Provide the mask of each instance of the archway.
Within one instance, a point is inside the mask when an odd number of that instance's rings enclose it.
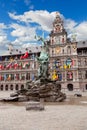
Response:
[[[24,85],[22,83],[21,88],[22,89],[24,89]]]
[[[19,88],[18,84],[16,84],[15,89],[16,90],[20,89]]]
[[[73,91],[73,84],[69,84],[68,83],[67,88],[69,91]]]
[[[0,88],[1,91],[3,91],[3,85],[1,85]]]
[[[10,88],[10,90],[13,90],[13,85],[11,83]]]
[[[86,83],[85,88],[87,91],[87,85]]]
[[[6,92],[8,89],[8,85],[6,85],[5,88]]]

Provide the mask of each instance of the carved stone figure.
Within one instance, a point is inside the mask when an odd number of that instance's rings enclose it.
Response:
[[[49,61],[48,48],[47,42],[41,37],[39,37],[36,39],[40,41],[41,39],[42,43],[42,50],[39,57],[37,57],[38,63],[39,63],[38,76],[40,78],[44,78],[45,80],[48,76],[48,65]]]

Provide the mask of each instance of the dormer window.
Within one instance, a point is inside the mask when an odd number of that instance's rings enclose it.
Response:
[[[85,44],[85,41],[83,41],[83,44]]]

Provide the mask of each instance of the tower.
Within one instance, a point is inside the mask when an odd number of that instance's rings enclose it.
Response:
[[[50,71],[50,75],[53,80],[57,80],[59,84],[62,88],[66,88],[65,87],[70,89],[71,91],[74,87],[74,86],[78,87],[79,86],[77,82],[77,81],[76,82],[76,84],[74,84],[74,81],[77,80],[78,80],[78,72],[77,68],[78,66],[77,61],[78,63],[77,58],[78,58],[77,55],[77,45],[76,41],[71,42],[69,38],[67,38],[67,33],[65,29],[64,28],[63,21],[59,13],[56,13],[56,16],[53,22],[53,28],[50,34],[50,45],[49,49],[50,57],[50,65],[49,63]]]
[[[63,20],[61,18],[59,13],[56,13],[56,17],[53,23],[53,30],[51,32],[50,36],[51,40],[50,38],[51,42],[51,44],[62,44],[66,43],[67,33],[64,28],[63,24]]]

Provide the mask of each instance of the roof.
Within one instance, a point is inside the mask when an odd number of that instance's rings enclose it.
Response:
[[[87,40],[85,41],[79,41],[77,44],[77,48],[87,48]]]
[[[31,54],[33,53],[37,53],[41,52],[41,50],[42,46],[38,45],[36,46],[30,46],[25,48],[21,48],[17,49],[18,48],[12,48],[10,51],[8,48],[8,52],[7,50],[5,54],[0,54],[0,56],[7,56],[18,55],[25,54],[27,52]]]

